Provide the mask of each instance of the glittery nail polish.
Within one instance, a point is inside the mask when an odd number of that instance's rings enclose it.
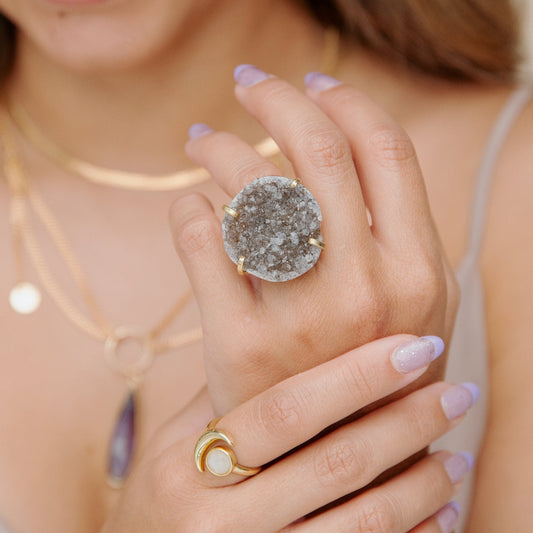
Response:
[[[419,338],[398,347],[394,351],[391,355],[391,362],[393,366],[398,372],[407,373],[426,366],[442,354],[444,347],[444,343],[439,337],[431,336]]]

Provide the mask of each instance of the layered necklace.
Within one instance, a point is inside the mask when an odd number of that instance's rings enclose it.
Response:
[[[3,165],[10,192],[10,222],[16,281],[9,295],[10,307],[19,314],[30,314],[38,309],[42,298],[40,289],[27,281],[24,258],[27,256],[36,272],[42,287],[69,321],[85,333],[102,342],[104,359],[110,368],[125,379],[127,391],[109,440],[107,467],[108,485],[119,489],[127,478],[134,456],[137,427],[136,418],[139,389],[147,372],[159,354],[184,347],[200,340],[203,334],[200,327],[162,338],[165,331],[192,299],[192,288],[188,288],[162,318],[148,329],[135,326],[111,324],[98,304],[90,287],[86,276],[58,220],[32,185],[26,173],[17,149],[13,132],[13,125],[36,148],[61,168],[97,184],[138,191],[173,191],[188,188],[211,178],[205,169],[198,167],[158,176],[120,171],[97,166],[77,158],[49,140],[35,124],[21,106],[9,101],[6,111],[0,112],[0,147],[3,152]],[[83,299],[86,309],[80,309],[65,292],[42,250],[34,228],[35,223],[41,224],[68,270]],[[321,70],[328,73],[334,73],[338,59],[339,37],[337,30],[326,29]],[[273,158],[279,154],[279,149],[271,138],[266,138],[254,147],[264,157]],[[120,358],[119,346],[126,341],[136,341],[138,352],[134,358]]]

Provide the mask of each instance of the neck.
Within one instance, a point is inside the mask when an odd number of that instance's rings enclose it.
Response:
[[[77,156],[97,164],[126,170],[157,173],[171,171],[189,165],[181,148],[186,140],[188,127],[195,122],[205,122],[217,129],[229,129],[241,134],[253,143],[264,135],[237,104],[233,96],[233,68],[240,63],[251,63],[300,84],[306,71],[318,69],[323,43],[323,31],[288,1],[243,2],[213,2],[219,9],[191,22],[190,29],[177,37],[169,48],[135,68],[116,69],[111,72],[89,72],[73,70],[54,62],[21,33],[19,37],[15,65],[7,90],[26,110],[36,124],[51,140]]]

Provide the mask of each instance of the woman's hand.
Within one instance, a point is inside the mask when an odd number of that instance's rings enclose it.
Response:
[[[327,247],[312,270],[295,280],[280,283],[264,282],[252,276],[240,276],[224,250],[219,221],[207,199],[201,195],[188,195],[176,201],[171,210],[171,223],[175,244],[190,279],[201,310],[209,390],[217,413],[223,413],[277,382],[373,339],[406,331],[414,334],[435,333],[446,339],[450,336],[458,300],[458,289],[444,255],[431,218],[423,180],[412,143],[397,123],[360,92],[318,74],[310,77],[308,95],[303,94],[287,82],[265,74],[253,67],[238,68],[236,94],[240,102],[265,128],[291,162],[297,176],[317,199],[323,213],[322,234]],[[190,130],[195,138],[186,145],[189,156],[207,169],[231,198],[251,180],[264,175],[283,175],[279,168],[236,136],[197,125]],[[442,369],[434,368],[424,379],[434,381]],[[368,223],[366,207],[372,216],[372,227]]]
[[[201,431],[183,437],[183,426],[191,423],[188,415],[169,422],[154,438],[127,484],[117,506],[103,528],[103,533],[167,532],[190,531],[272,532],[281,530],[301,533],[331,531],[367,531],[408,532],[420,524],[417,533],[440,532],[438,524],[456,516],[455,508],[449,507],[435,515],[453,496],[461,479],[472,466],[469,455],[440,452],[426,457],[394,478],[312,518],[303,518],[314,511],[367,485],[384,471],[420,450],[459,423],[464,413],[475,401],[475,388],[470,384],[455,386],[440,382],[418,390],[322,437],[303,445],[337,420],[404,387],[423,374],[436,354],[434,339],[420,339],[407,335],[397,335],[370,343],[276,385],[226,414],[216,426],[232,435],[238,463],[251,467],[275,462],[253,477],[245,479],[235,474],[221,478],[197,471],[193,458],[194,447]],[[450,523],[443,531],[452,531]]]

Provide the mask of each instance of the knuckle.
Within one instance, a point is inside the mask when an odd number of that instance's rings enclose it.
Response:
[[[203,216],[198,215],[186,221],[181,227],[178,232],[177,245],[187,254],[192,255],[206,249],[214,240],[216,236],[216,231],[213,224]]]
[[[378,386],[380,378],[376,365],[371,365],[365,364],[357,358],[353,358],[346,364],[341,367],[342,376],[342,380],[347,389],[358,404],[365,405],[371,401],[375,395],[374,391],[378,390]]]
[[[367,476],[366,474],[368,467],[366,459],[370,456],[362,451],[363,447],[354,443],[341,438],[334,438],[322,445],[316,453],[314,460],[314,466],[315,474],[320,484],[324,487],[341,487],[345,488],[353,485],[356,479],[359,485]]]
[[[417,277],[417,281],[418,291],[427,298],[432,299],[439,299],[443,296],[443,292],[446,288],[445,279],[441,272],[431,265],[427,265],[423,267]]]
[[[352,162],[351,151],[347,142],[341,132],[334,129],[326,129],[322,128],[318,129],[305,130],[302,135],[301,147],[306,157],[315,165],[320,168],[332,168]]]
[[[393,506],[390,501],[384,498],[374,498],[373,501],[361,507],[356,514],[355,519],[355,531],[362,533],[388,533],[394,530],[395,518],[395,514]]]
[[[413,264],[413,262],[409,262],[405,264],[405,268],[401,270],[402,279],[402,283],[397,286],[400,288],[402,299],[407,302],[420,307],[421,302],[423,302],[423,307],[432,314],[435,304],[439,305],[448,298],[448,286],[445,274],[441,266],[437,262],[430,259],[423,259]]]
[[[342,309],[345,313],[346,319],[350,321],[349,325],[352,331],[356,331],[359,339],[371,340],[385,336],[390,332],[390,325],[393,315],[393,306],[394,302],[392,299],[393,292],[388,289],[384,279],[380,279],[375,273],[370,275],[362,277],[362,281],[358,283],[355,291],[348,304],[351,307]]]
[[[380,166],[390,170],[396,170],[404,165],[416,159],[416,153],[412,142],[406,132],[400,128],[384,127],[379,127],[369,137],[369,144],[376,160]]]
[[[294,392],[286,389],[279,389],[273,391],[259,406],[259,419],[261,424],[269,434],[280,435],[286,435],[289,433],[299,432],[302,426],[301,401]]]
[[[311,295],[300,303],[296,303],[292,319],[285,327],[285,333],[292,341],[292,345],[298,346],[302,353],[307,353],[311,354],[316,350],[318,341],[316,331],[324,331],[327,327],[328,318],[323,311],[323,302],[319,299]]]
[[[230,172],[233,177],[232,182],[232,190],[239,191],[252,181],[254,178],[280,173],[270,162],[259,162],[256,154],[244,158],[241,158],[235,161],[235,167]]]

